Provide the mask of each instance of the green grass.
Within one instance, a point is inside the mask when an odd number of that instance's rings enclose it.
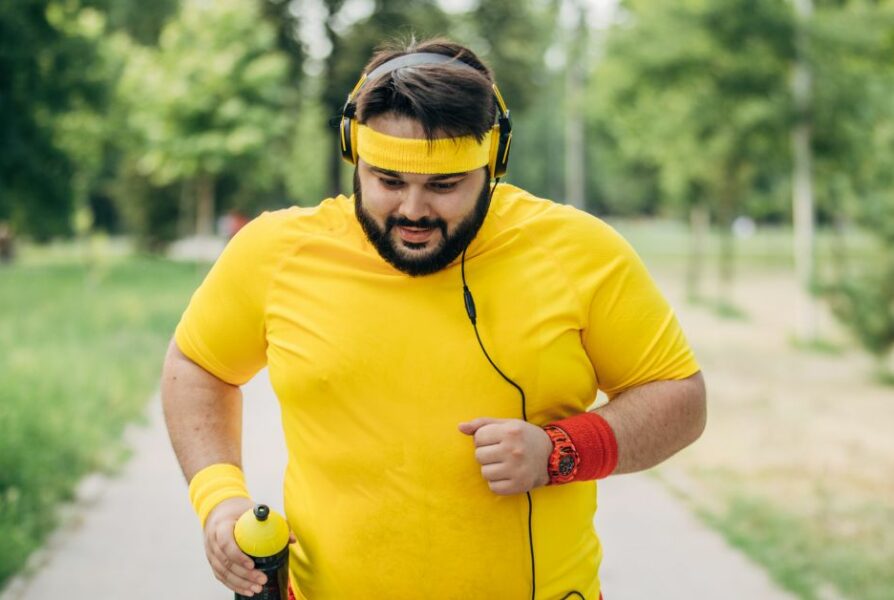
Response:
[[[29,554],[38,547],[55,525],[54,511],[61,501],[70,500],[80,478],[91,471],[114,471],[127,453],[120,436],[126,424],[138,419],[157,385],[165,348],[189,295],[205,274],[207,267],[148,258],[107,258],[90,267],[73,260],[26,260],[13,266],[0,267],[0,541],[0,586],[23,565]]]
[[[807,514],[796,506],[783,506],[772,500],[744,494],[740,491],[727,499],[725,511],[720,515],[700,511],[700,515],[710,525],[722,532],[729,541],[764,567],[775,580],[803,600],[823,600],[822,590],[830,587],[844,597],[865,600],[889,600],[894,586],[894,572],[890,567],[894,562],[894,547],[887,532],[894,519],[894,510],[882,502],[851,506],[829,506],[822,514]]]
[[[636,249],[650,266],[684,265],[690,251],[690,232],[686,223],[672,220],[623,219],[607,218],[607,222],[619,231]],[[792,270],[794,266],[792,229],[787,226],[759,226],[753,236],[745,238],[736,238],[733,243],[737,266]],[[873,239],[864,232],[856,229],[848,232],[843,245],[835,233],[827,228],[819,228],[815,239],[816,259],[819,267],[829,266],[843,255],[856,259],[874,255]],[[709,275],[713,276],[716,269],[716,258],[720,250],[720,234],[716,228],[712,228],[706,241],[705,248],[706,262],[703,267]]]
[[[804,341],[793,335],[788,336],[788,342],[791,347],[797,350],[814,353],[819,355],[840,356],[845,350],[841,343],[822,338]]]

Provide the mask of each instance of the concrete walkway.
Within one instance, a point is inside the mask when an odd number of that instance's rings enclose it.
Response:
[[[0,595],[0,600],[177,600],[221,600],[234,595],[215,579],[205,558],[200,528],[187,499],[187,486],[171,450],[159,402],[156,398],[149,408],[150,425],[127,433],[136,454],[119,477],[109,481],[90,478],[80,490],[80,502],[69,510],[68,522],[29,563],[28,572],[13,580]],[[602,573],[605,600],[792,600],[790,596],[779,591],[762,571],[693,518],[661,485],[643,474],[611,478],[602,483],[596,525],[606,549]],[[244,464],[249,487],[255,499],[282,511],[281,481],[285,463],[285,450],[279,420],[279,408],[264,372],[244,388]]]

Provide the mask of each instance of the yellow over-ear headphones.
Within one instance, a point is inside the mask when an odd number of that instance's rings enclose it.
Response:
[[[340,126],[340,147],[343,158],[350,164],[357,164],[357,126],[353,123],[356,111],[356,96],[365,84],[397,69],[410,66],[450,63],[453,65],[480,73],[480,71],[456,58],[437,53],[420,52],[404,55],[388,61],[384,63],[369,73],[362,75],[349,95],[342,111]],[[500,178],[505,174],[508,164],[511,139],[511,126],[510,113],[495,82],[492,87],[498,110],[497,121],[491,139],[491,145],[488,168],[491,178]]]

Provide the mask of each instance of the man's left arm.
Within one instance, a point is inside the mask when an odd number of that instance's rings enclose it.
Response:
[[[704,430],[706,421],[706,393],[702,373],[698,372],[686,379],[649,382],[619,393],[607,404],[593,411],[605,420],[610,428],[617,446],[617,463],[611,474],[632,473],[650,468],[662,462],[697,439]],[[459,431],[474,437],[475,455],[481,467],[482,475],[494,493],[505,495],[522,493],[549,483],[548,463],[554,443],[542,427],[517,419],[498,419],[484,417],[460,424]],[[582,452],[581,461],[604,460],[597,449],[590,448]]]
[[[618,458],[617,465],[612,474],[631,473],[647,469],[659,464],[698,439],[704,430],[706,422],[706,391],[703,377],[700,371],[686,379],[650,382],[620,393],[609,403],[591,411],[597,413],[606,420],[614,433],[618,448]]]
[[[580,217],[568,220],[562,234],[578,242],[554,245],[558,260],[568,269],[568,280],[574,282],[583,306],[581,334],[582,346],[592,364],[597,385],[611,400],[607,405],[545,425],[545,430],[520,420],[483,418],[460,424],[461,432],[474,436],[475,452],[482,474],[495,493],[520,493],[541,485],[602,478],[612,474],[639,471],[657,465],[698,438],[706,425],[705,385],[697,363],[673,311],[633,248],[615,231],[597,218]]]

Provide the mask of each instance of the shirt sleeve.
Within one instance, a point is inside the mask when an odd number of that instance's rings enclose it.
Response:
[[[599,386],[610,398],[625,390],[653,381],[682,379],[699,372],[699,367],[672,308],[651,277],[641,259],[627,241],[611,227],[597,219],[590,271],[578,279],[589,283],[583,298],[590,303],[586,314],[587,322],[582,334],[583,343],[593,365]]]
[[[276,250],[281,247],[281,219],[276,212],[266,212],[243,227],[229,243],[191,299],[175,331],[175,342],[183,354],[207,371],[222,380],[233,385],[242,385],[253,377],[266,363],[265,300],[270,281],[280,261]]]

